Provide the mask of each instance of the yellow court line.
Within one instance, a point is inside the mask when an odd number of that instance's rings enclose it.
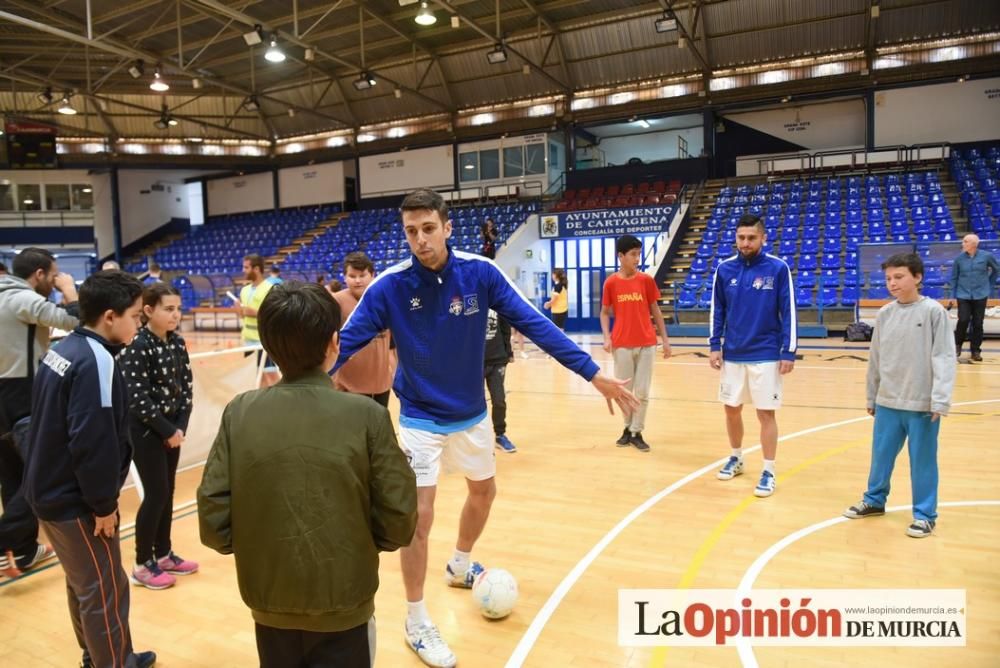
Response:
[[[728,528],[756,501],[764,501],[751,494],[738,503],[713,529],[699,547],[678,584],[678,589],[686,589],[691,587],[706,559],[722,538]],[[784,482],[816,464],[854,448],[871,443],[871,435],[849,442],[845,445],[835,446],[804,461],[792,468],[788,472],[776,477],[776,481]],[[649,663],[649,668],[660,668],[665,667],[669,646],[658,646],[654,650]],[[950,424],[1000,416],[1000,412],[994,413],[947,418]]]

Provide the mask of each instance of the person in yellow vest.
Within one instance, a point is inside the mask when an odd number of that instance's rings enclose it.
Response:
[[[553,284],[552,293],[550,299],[544,303],[544,308],[551,310],[553,323],[562,330],[565,330],[565,325],[568,313],[568,293],[566,275],[565,269],[557,268],[552,271]]]
[[[260,345],[260,338],[257,323],[257,313],[265,297],[273,285],[264,278],[264,259],[259,254],[251,254],[244,257],[243,262],[243,271],[248,283],[240,290],[240,299],[233,304],[242,317],[242,329],[241,334],[244,345]],[[262,349],[257,352],[257,362],[259,368],[263,357],[263,371],[260,382],[260,388],[269,387],[278,381],[278,369]]]

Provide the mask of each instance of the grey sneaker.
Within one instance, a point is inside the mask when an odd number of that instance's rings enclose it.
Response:
[[[884,507],[871,506],[862,500],[857,504],[850,507],[843,512],[843,516],[852,519],[857,519],[870,516],[884,515],[885,511]]]
[[[906,534],[911,537],[916,538],[922,538],[930,536],[936,526],[934,521],[915,519],[911,525],[907,529]]]

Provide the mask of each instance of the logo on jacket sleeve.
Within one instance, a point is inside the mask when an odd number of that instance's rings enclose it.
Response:
[[[463,311],[463,302],[462,298],[456,296],[452,298],[449,308],[449,313],[455,316],[460,316]]]
[[[410,310],[417,310],[422,308],[421,299],[415,296],[410,299]]]
[[[42,363],[51,369],[57,374],[62,377],[71,365],[71,362],[55,352],[55,350],[50,349],[44,358]]]

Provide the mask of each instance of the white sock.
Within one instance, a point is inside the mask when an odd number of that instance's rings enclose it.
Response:
[[[461,551],[456,549],[453,556],[447,564],[455,575],[464,575],[468,569],[470,564],[470,553]]]
[[[417,625],[431,622],[424,600],[421,600],[416,602],[407,602],[408,612],[407,619],[408,625]]]
[[[737,459],[742,459],[742,449],[741,447],[739,448],[733,448],[732,451],[732,456],[739,458]]]
[[[768,460],[764,459],[763,462],[763,470],[768,472],[774,475],[775,473],[775,460]]]

